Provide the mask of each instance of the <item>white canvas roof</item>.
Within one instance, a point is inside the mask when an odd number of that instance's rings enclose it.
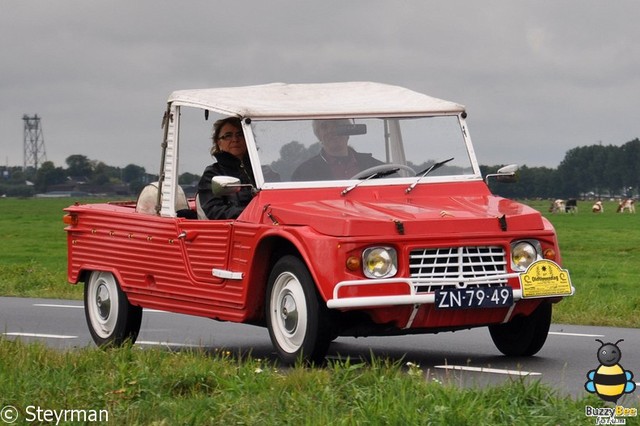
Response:
[[[262,85],[240,87],[187,90],[174,91],[167,100],[176,104],[208,109],[226,115],[261,119],[278,119],[324,117],[328,118],[346,116],[352,117],[363,116],[403,116],[457,113],[464,111],[464,106],[451,102],[425,95],[402,87],[370,82],[346,82],[342,83],[298,84],[277,83]]]

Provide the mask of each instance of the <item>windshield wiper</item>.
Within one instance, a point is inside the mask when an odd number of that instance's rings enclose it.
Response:
[[[429,174],[434,171],[446,164],[454,159],[453,157],[446,160],[436,163],[424,170],[415,175],[419,177],[405,190],[405,194],[411,192],[420,181]]]
[[[379,172],[375,172],[368,176],[364,179],[344,189],[341,193],[341,195],[345,195],[349,192],[354,189],[362,183],[375,178],[385,177],[386,176],[394,173],[398,171],[400,169],[398,168],[393,168],[391,169]]]

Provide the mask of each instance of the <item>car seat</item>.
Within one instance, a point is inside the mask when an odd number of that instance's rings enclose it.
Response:
[[[144,214],[157,215],[156,206],[158,199],[158,182],[152,182],[144,187],[140,193],[136,202],[136,206],[135,211]],[[189,206],[183,189],[179,186],[176,187],[175,208],[176,212],[187,210],[189,210]]]

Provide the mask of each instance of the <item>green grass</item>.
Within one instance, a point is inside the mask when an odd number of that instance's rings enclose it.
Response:
[[[5,245],[0,263],[5,265],[16,264],[23,264],[35,261],[44,268],[54,271],[64,270],[66,266],[66,241],[62,219],[63,213],[62,209],[68,206],[73,202],[69,198],[47,199],[30,199],[0,198],[0,227]]]
[[[579,214],[552,214],[548,212],[549,202],[526,202],[541,211],[553,224],[557,232],[564,267],[569,270],[576,293],[573,297],[567,298],[555,307],[553,322],[575,324],[632,327],[640,327],[640,293],[637,289],[640,272],[640,214],[616,213],[617,202],[604,202],[605,212],[601,214],[593,214],[590,209],[592,202],[578,202]]]
[[[0,339],[0,361],[11,360],[11,368],[0,369],[0,383],[4,384],[0,397],[0,406],[11,405],[19,409],[24,420],[29,406],[37,405],[43,409],[58,410],[71,409],[108,410],[110,424],[204,425],[231,424],[262,425],[429,425],[593,424],[593,420],[584,416],[584,405],[601,406],[597,398],[590,395],[582,399],[563,398],[539,383],[516,379],[491,388],[465,388],[432,380],[418,367],[380,360],[365,365],[345,361],[332,363],[324,368],[294,368],[283,372],[259,359],[238,359],[227,353],[210,354],[200,351],[171,352],[158,349],[140,349],[134,346],[108,350],[80,349],[72,351],[56,351],[37,344],[27,345]]]
[[[4,235],[2,255],[0,259],[0,294],[4,296],[13,296],[78,299],[82,297],[82,286],[73,286],[66,283],[66,237],[62,220],[63,209],[73,203],[70,198],[32,199],[0,198],[0,235]]]

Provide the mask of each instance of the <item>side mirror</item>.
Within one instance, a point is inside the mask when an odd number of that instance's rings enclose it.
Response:
[[[239,192],[242,187],[248,187],[253,188],[253,186],[249,184],[241,184],[240,179],[230,176],[214,176],[211,181],[211,187],[212,191],[215,196],[225,196],[233,194]]]
[[[512,164],[503,167],[498,170],[496,174],[488,174],[485,178],[485,183],[488,183],[489,178],[493,178],[495,177],[498,182],[507,183],[512,183],[517,182],[518,178],[517,172],[518,170],[518,164]]]

